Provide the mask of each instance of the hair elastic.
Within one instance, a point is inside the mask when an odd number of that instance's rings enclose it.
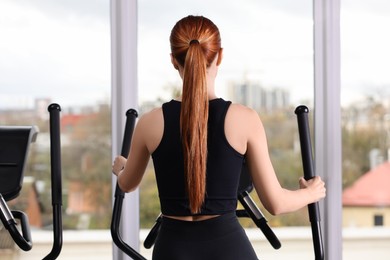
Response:
[[[190,41],[189,44],[189,45],[197,43],[198,45],[199,43],[200,42],[196,39],[194,39]]]

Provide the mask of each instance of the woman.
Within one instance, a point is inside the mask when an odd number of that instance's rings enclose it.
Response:
[[[292,212],[326,197],[324,182],[318,177],[306,182],[302,177],[299,181],[301,190],[289,190],[282,188],[277,178],[270,160],[264,128],[258,114],[252,109],[217,98],[214,89],[214,83],[222,57],[221,39],[218,28],[207,18],[200,16],[189,16],[178,21],[172,30],[170,38],[171,50],[171,62],[183,80],[182,96],[176,100],[172,100],[144,115],[140,118],[134,132],[133,139],[128,158],[119,156],[114,160],[113,173],[118,176],[118,183],[123,192],[130,192],[139,186],[150,157],[152,155],[163,217],[161,228],[154,247],[153,259],[225,259],[258,259],[243,229],[238,222],[235,215],[239,178],[244,157],[251,173],[255,189],[265,208],[273,215]]]

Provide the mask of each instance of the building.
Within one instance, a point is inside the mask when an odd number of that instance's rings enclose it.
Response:
[[[268,89],[257,83],[246,81],[239,83],[231,83],[228,89],[228,98],[233,101],[247,106],[252,108],[257,111],[262,111],[269,112],[275,110],[286,108],[290,102],[290,96],[289,92],[281,88],[270,88]]]
[[[390,162],[386,162],[374,168],[362,176],[351,186],[345,189],[342,196],[343,210],[343,227],[364,227],[383,226],[390,227]]]

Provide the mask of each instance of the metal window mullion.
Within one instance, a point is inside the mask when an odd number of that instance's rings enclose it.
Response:
[[[111,73],[112,85],[111,89],[112,129],[112,160],[116,155],[120,154],[126,118],[126,111],[130,108],[138,109],[137,48],[137,0],[110,0],[111,24]],[[136,250],[139,250],[139,194],[138,189],[127,195],[123,202],[120,232],[123,240]],[[113,259],[119,260],[132,259],[126,255],[113,244]],[[112,181],[113,192],[115,191],[116,183],[116,177]]]
[[[321,211],[324,234],[325,254],[326,259],[338,260],[342,258],[342,206],[341,199],[342,195],[341,146],[341,124],[340,91],[340,0],[313,0],[314,20],[314,74],[315,102],[314,119],[315,131],[314,135],[316,171],[326,182],[327,188],[327,196],[325,200],[320,203],[322,209]]]

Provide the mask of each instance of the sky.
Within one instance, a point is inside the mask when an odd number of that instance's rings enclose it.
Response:
[[[382,100],[390,106],[390,34],[388,33],[390,26],[390,1],[382,0],[375,0],[371,1],[363,0],[356,1],[352,0],[342,0],[341,19],[342,17],[341,30],[341,80],[342,90],[341,95],[342,101],[350,101],[360,100],[366,96],[372,96],[378,100]]]
[[[210,18],[216,23],[221,32],[224,57],[217,80],[217,92],[224,97],[226,86],[232,82],[241,82],[245,80],[258,83],[267,88],[282,88],[290,91],[293,103],[313,96],[312,6],[309,0],[247,0],[243,1],[225,0],[216,1],[200,0],[196,1],[184,0],[139,0],[138,59],[139,98],[141,102],[161,97],[169,100],[169,94],[166,90],[166,85],[179,84],[179,77],[170,64],[168,39],[171,28],[177,20],[189,14],[199,14]],[[69,106],[110,101],[110,31],[109,0],[1,0],[0,8],[0,108],[32,106],[34,98],[51,97],[57,102]],[[390,0],[342,0],[341,48],[342,54],[342,101],[348,102],[358,99],[365,95],[389,96],[390,78],[388,71],[390,67],[390,34],[386,33],[390,25]]]
[[[61,104],[71,105],[75,104],[90,103],[109,98],[110,90],[110,35],[108,5],[108,1],[82,1],[16,0],[1,0],[0,5],[0,31],[1,35],[0,48],[0,107],[31,106],[34,98],[51,97]],[[94,9],[87,5],[93,3]]]

